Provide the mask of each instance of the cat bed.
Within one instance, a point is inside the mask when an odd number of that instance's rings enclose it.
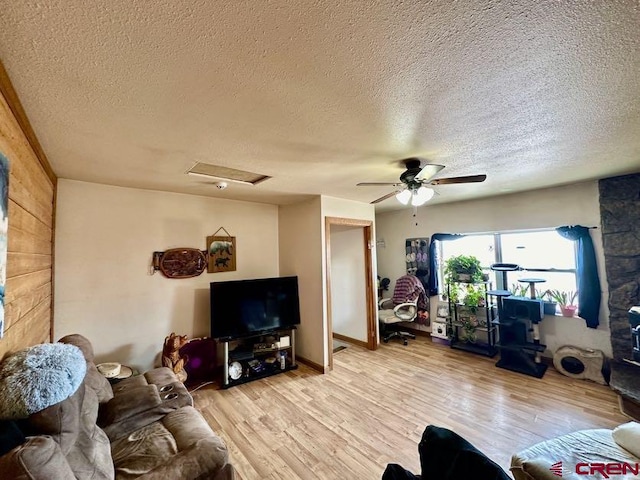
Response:
[[[47,343],[33,346],[15,353],[4,360],[0,365],[0,416],[0,420],[14,420],[24,418],[62,401],[74,394],[85,377],[86,371],[86,361],[80,349],[74,345],[58,343]]]

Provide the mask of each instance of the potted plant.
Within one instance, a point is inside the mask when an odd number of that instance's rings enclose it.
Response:
[[[466,288],[465,296],[463,300],[463,304],[468,308],[471,313],[476,314],[478,307],[484,306],[485,297],[484,292],[481,286],[475,286],[469,283]]]
[[[544,315],[555,315],[556,313],[557,303],[552,297],[549,290],[546,290],[539,295],[539,299],[543,300],[544,304]]]
[[[528,297],[529,291],[529,284],[514,283],[509,290],[513,296],[526,297]]]
[[[460,336],[460,340],[465,342],[474,343],[477,341],[477,336],[476,331],[480,323],[477,316],[478,308],[484,305],[484,293],[481,287],[471,284],[467,284],[464,290],[464,297],[462,301],[463,308],[467,310],[466,314],[460,315],[461,329]]]
[[[456,283],[449,283],[448,286],[448,291],[446,295],[444,297],[449,300],[452,304],[457,304],[459,301],[459,289]]]
[[[479,259],[474,256],[459,255],[449,258],[445,263],[445,268],[444,272],[447,283],[451,284],[455,282],[464,282],[468,283],[481,282],[483,281],[483,274]]]
[[[479,260],[473,256],[458,255],[450,258],[446,261],[444,270],[445,280],[448,285],[448,293],[452,303],[458,303],[460,299],[460,291],[458,282],[464,283],[483,282],[483,276]]]
[[[478,325],[478,319],[474,314],[473,316],[465,317],[461,318],[462,328],[459,337],[460,340],[465,342],[474,343],[477,341],[477,336],[476,332]]]
[[[567,317],[571,317],[575,316],[576,311],[577,307],[574,303],[577,297],[577,292],[571,291],[549,290],[549,296],[559,304],[561,311],[563,316]]]

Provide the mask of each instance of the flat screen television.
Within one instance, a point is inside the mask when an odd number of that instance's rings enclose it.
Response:
[[[217,282],[210,282],[211,327],[211,337],[218,339],[225,338],[234,338],[258,334],[285,328],[289,328],[300,323],[300,315],[297,276]]]

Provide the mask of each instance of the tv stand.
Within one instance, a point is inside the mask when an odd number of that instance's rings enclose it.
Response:
[[[297,369],[295,354],[295,327],[259,333],[254,335],[232,338],[228,337],[217,341],[223,345],[223,369],[222,388],[227,388],[274,375],[295,369]]]

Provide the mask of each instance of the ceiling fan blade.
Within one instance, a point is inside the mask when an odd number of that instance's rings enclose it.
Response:
[[[416,181],[423,182],[427,181],[433,177],[443,169],[445,168],[445,166],[436,164],[426,164],[421,170],[414,178]]]
[[[431,185],[461,184],[464,183],[477,183],[484,182],[488,176],[484,175],[473,175],[456,177],[442,178],[433,180],[427,183]]]
[[[362,182],[355,185],[358,186],[392,186],[394,187],[403,186],[403,183],[399,183],[381,182]]]
[[[370,202],[372,204],[376,204],[381,202],[397,194],[397,191],[394,191]]]

